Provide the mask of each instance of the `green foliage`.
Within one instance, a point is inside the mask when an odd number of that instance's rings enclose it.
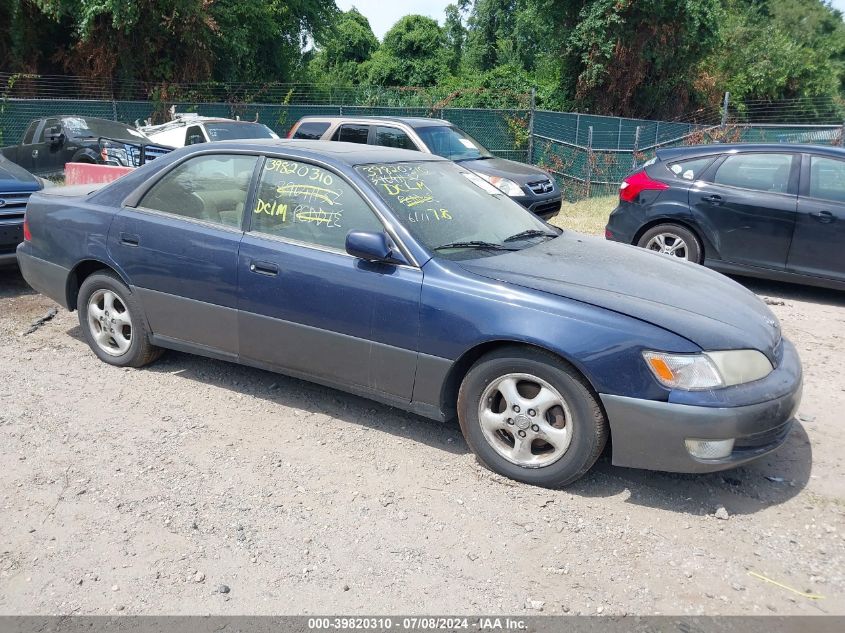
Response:
[[[367,63],[365,71],[368,80],[375,85],[401,86],[400,85],[425,87],[433,85],[448,75],[448,60],[445,47],[446,39],[443,30],[435,20],[421,15],[407,15],[399,20],[385,35],[383,43]]]
[[[803,97],[835,96],[841,93],[845,76],[845,24],[840,13],[815,0],[771,0],[765,1],[735,0],[729,3],[729,11],[721,33],[723,45],[708,60],[720,87],[731,92],[735,99],[779,99]]]
[[[339,13],[328,28],[324,30],[316,40],[318,51],[309,65],[310,75],[317,81],[328,77],[333,83],[350,84],[362,79],[361,72],[362,64],[370,59],[379,46],[378,40],[375,36],[366,17],[354,8],[349,11]]]

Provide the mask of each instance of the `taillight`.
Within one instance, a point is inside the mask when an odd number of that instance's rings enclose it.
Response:
[[[621,200],[628,202],[634,202],[642,191],[651,190],[665,190],[670,188],[668,184],[650,178],[645,171],[639,171],[624,179],[620,187],[619,196]]]
[[[29,226],[28,221],[25,215],[23,225],[23,236],[25,241],[31,241],[32,237]]]

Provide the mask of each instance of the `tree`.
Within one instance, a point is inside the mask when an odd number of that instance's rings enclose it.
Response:
[[[561,90],[573,98],[573,106],[585,110],[621,116],[670,116],[681,113],[694,98],[693,84],[697,77],[699,65],[719,44],[719,28],[723,15],[720,0],[652,0],[647,3],[627,0],[536,0],[537,8],[554,21],[561,66]]]
[[[348,11],[339,13],[332,23],[330,28],[324,30],[316,40],[318,51],[310,65],[311,74],[317,81],[324,81],[346,83],[357,81],[361,78],[361,64],[369,60],[380,44],[373,32],[367,19],[357,9],[353,8]]]
[[[845,27],[841,14],[818,0],[770,0],[766,2],[754,2],[750,0],[734,0],[728,4],[728,15],[721,32],[722,43],[707,61],[715,82],[721,90],[728,90],[736,100],[775,100],[804,97],[834,97],[841,94],[845,77]]]
[[[436,21],[428,17],[419,15],[407,15],[399,20],[385,35],[383,43],[366,65],[366,75],[369,81],[376,85],[405,86],[432,86],[448,74],[444,32]]]
[[[453,75],[458,74],[462,60],[464,45],[466,38],[466,30],[464,26],[460,7],[455,4],[451,4],[446,7],[445,11],[446,15],[444,23],[444,32],[446,40],[446,62],[449,70]]]

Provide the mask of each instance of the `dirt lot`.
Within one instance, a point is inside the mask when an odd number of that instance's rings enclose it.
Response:
[[[430,613],[741,614],[845,613],[845,377],[845,294],[762,282],[745,282],[770,299],[787,335],[797,343],[805,365],[806,383],[800,423],[780,452],[748,468],[706,476],[682,476],[614,468],[604,456],[591,474],[565,491],[546,491],[495,477],[475,463],[456,427],[442,425],[360,399],[270,373],[176,353],[143,370],[120,370],[99,362],[82,341],[75,313],[63,312],[29,335],[21,334],[54,304],[29,290],[16,272],[0,272],[0,600],[0,614],[211,613]],[[796,592],[823,595],[815,601]]]

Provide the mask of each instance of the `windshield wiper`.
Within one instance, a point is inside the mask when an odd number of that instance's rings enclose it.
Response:
[[[557,236],[556,234],[537,229],[530,229],[511,236],[502,241],[506,243],[519,240],[534,237],[538,237],[543,236],[552,238]]]
[[[441,245],[434,248],[435,251],[456,248],[486,249],[493,250],[501,250],[514,251],[519,249],[510,248],[501,244],[483,241],[459,241]]]

